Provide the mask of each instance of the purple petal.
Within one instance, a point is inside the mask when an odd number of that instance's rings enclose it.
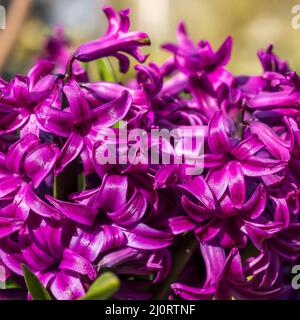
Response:
[[[68,100],[71,111],[74,117],[75,122],[79,124],[82,120],[83,121],[89,120],[91,115],[91,111],[89,106],[78,84],[75,80],[70,80],[69,82],[65,84],[63,90]]]
[[[24,161],[24,170],[27,176],[31,178],[33,182],[35,188],[37,188],[40,184],[48,175],[52,169],[57,159],[59,153],[59,149],[54,145],[50,143],[46,143],[39,146],[30,152],[26,157]]]
[[[56,199],[48,195],[46,195],[46,199],[56,208],[64,215],[70,219],[81,224],[90,226],[93,225],[95,219],[98,211],[90,207],[84,205],[67,202]]]
[[[60,269],[72,271],[78,273],[82,275],[86,275],[92,280],[94,280],[97,276],[96,270],[90,262],[81,256],[77,253],[69,249],[65,249],[63,253],[62,261],[60,263],[59,267]]]
[[[94,126],[102,128],[105,127],[109,127],[113,125],[125,117],[132,103],[132,97],[128,91],[124,91],[121,96],[121,97],[116,99],[97,108],[92,111],[92,116],[94,120]]]
[[[50,287],[52,293],[55,297],[56,299],[61,300],[75,300],[79,298],[85,294],[85,291],[81,281],[78,277],[71,275],[65,271],[61,271],[57,273]]]
[[[61,220],[61,213],[56,209],[46,203],[39,198],[32,189],[31,187],[28,187],[25,194],[25,200],[30,209],[39,215],[44,217],[47,218],[53,218],[57,220]]]
[[[166,232],[156,230],[144,224],[140,223],[135,227],[129,230],[123,230],[124,233],[128,241],[127,245],[133,248],[147,250],[154,250],[164,248],[168,246],[172,243],[173,236]]]
[[[65,167],[79,155],[84,145],[84,143],[83,139],[81,135],[75,132],[72,132],[72,133],[69,137],[65,143],[58,156],[57,159],[55,167],[55,175],[57,175],[64,170]]]
[[[228,137],[226,132],[223,118],[222,113],[223,112],[219,111],[214,114],[214,115],[209,124],[208,129],[208,141],[210,148],[213,153],[223,153],[228,151],[231,149],[231,145]]]

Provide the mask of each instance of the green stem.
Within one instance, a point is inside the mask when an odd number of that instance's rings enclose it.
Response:
[[[172,267],[170,272],[167,278],[161,282],[156,285],[152,287],[153,298],[157,300],[166,299],[168,294],[170,290],[170,285],[177,280],[192,256],[199,244],[193,232],[189,232],[181,238],[172,250]]]

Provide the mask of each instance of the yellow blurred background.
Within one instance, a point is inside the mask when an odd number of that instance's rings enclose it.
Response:
[[[75,47],[80,41],[94,38],[103,33],[106,27],[106,21],[101,9],[104,4],[108,4],[116,8],[131,8],[132,29],[148,32],[152,41],[152,47],[146,49],[151,52],[150,60],[161,62],[169,55],[158,47],[161,43],[175,41],[176,27],[179,21],[185,21],[191,37],[196,41],[203,39],[209,40],[216,49],[228,35],[232,35],[234,39],[234,46],[232,58],[229,67],[235,74],[258,74],[261,70],[256,53],[259,48],[266,48],[270,42],[274,44],[276,52],[283,58],[289,61],[292,68],[300,71],[300,57],[299,53],[300,39],[300,31],[292,28],[291,21],[293,16],[291,12],[293,6],[300,3],[300,1],[284,0],[109,0],[8,0],[0,2],[6,7],[8,15],[13,4],[28,2],[24,20],[19,28],[15,41],[2,69],[2,74],[9,76],[15,73],[25,72],[35,59],[42,47],[45,36],[51,34],[52,27],[58,24],[64,26],[67,34],[73,39]],[[6,30],[0,30],[0,51],[12,32],[8,24]],[[7,37],[2,37],[5,32]]]

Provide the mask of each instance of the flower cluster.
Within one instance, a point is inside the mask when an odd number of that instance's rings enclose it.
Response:
[[[106,270],[112,270],[121,279],[121,287],[114,299],[145,299],[161,297],[176,299],[278,299],[293,297],[289,276],[290,270],[300,256],[300,173],[300,112],[300,78],[287,64],[274,54],[272,46],[258,52],[263,71],[261,76],[235,76],[226,68],[232,50],[232,39],[228,37],[216,52],[206,40],[195,45],[187,34],[184,24],[180,24],[177,32],[178,44],[166,44],[162,47],[172,55],[161,67],[154,63],[144,64],[146,57],[140,48],[151,44],[146,33],[129,31],[129,10],[116,11],[106,6],[104,10],[108,20],[108,29],[103,37],[83,44],[73,52],[61,29],[57,29],[54,37],[49,38],[39,59],[27,75],[17,75],[8,82],[1,78],[0,85],[0,264],[6,277],[24,286],[21,264],[25,264],[56,299],[77,299],[84,295],[93,281]],[[151,129],[204,128],[203,172],[198,175],[187,175],[185,169],[190,164],[149,164],[142,161],[143,155],[136,153],[136,164],[103,164],[99,158],[108,144],[106,132],[125,124],[130,129],[140,128],[149,133]],[[120,72],[126,73],[130,66],[129,56],[138,61],[135,78],[124,84],[105,80],[91,83],[87,65],[93,61],[101,61],[108,58],[117,59]],[[187,150],[180,150],[175,144],[162,138],[152,143],[159,144],[161,153],[192,155]],[[181,260],[175,257],[185,255],[177,249],[182,248],[188,237],[187,256]]]

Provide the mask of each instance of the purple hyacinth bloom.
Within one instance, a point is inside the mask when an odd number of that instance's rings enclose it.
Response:
[[[132,56],[140,62],[144,62],[147,57],[140,52],[139,47],[145,46],[151,44],[147,34],[142,32],[129,32],[130,23],[129,18],[129,9],[117,11],[107,5],[103,10],[108,20],[108,29],[105,35],[99,39],[82,44],[74,53],[74,58],[80,61],[86,62],[98,59],[103,57],[107,57],[111,56],[117,58],[119,61],[120,67],[120,71],[124,73],[128,71],[129,65],[129,60],[126,54]]]
[[[68,163],[75,159],[79,155],[81,155],[86,173],[93,171],[93,167],[91,161],[91,152],[93,145],[93,141],[99,130],[113,125],[123,118],[127,113],[131,105],[132,97],[127,91],[122,92],[121,96],[108,103],[98,106],[92,110],[87,102],[81,89],[75,80],[71,80],[64,85],[63,91],[67,98],[69,106],[67,110],[61,110],[51,107],[47,107],[42,109],[38,116],[38,120],[43,129],[59,136],[68,138],[64,146],[60,152],[55,169],[56,174],[62,171]]]
[[[1,90],[1,95],[0,99],[1,107],[0,133],[2,134],[15,132],[18,129],[23,128],[22,135],[29,133],[34,133],[38,134],[39,130],[38,131],[37,123],[35,118],[36,114],[41,106],[49,105],[55,96],[55,88],[58,77],[51,73],[54,67],[53,63],[45,60],[41,60],[30,70],[27,76],[16,75],[9,83],[5,83],[4,87]]]
[[[179,283],[174,283],[171,286],[175,294],[185,299],[194,300],[212,299],[214,297],[221,300],[244,299],[270,299],[278,297],[278,296],[282,288],[276,288],[272,290],[263,290],[258,287],[255,279],[248,281],[245,276],[239,251],[234,247],[226,258],[225,252],[221,247],[217,247],[206,245],[201,245],[201,250],[206,266],[206,279],[202,288],[195,288]]]

